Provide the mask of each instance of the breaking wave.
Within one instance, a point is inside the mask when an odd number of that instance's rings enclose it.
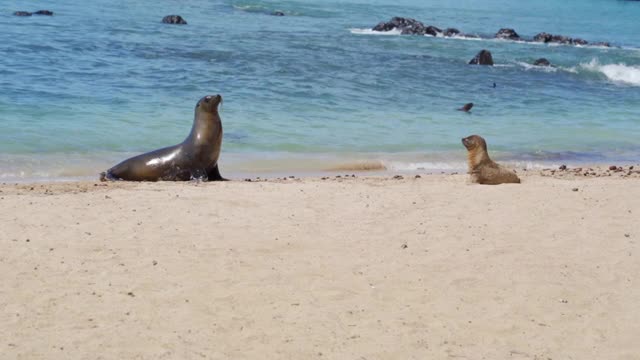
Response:
[[[568,69],[573,71],[584,71],[601,74],[609,80],[613,82],[636,86],[640,86],[640,65],[628,65],[624,63],[612,64],[601,64],[597,59],[593,59],[588,63],[582,63],[575,68]]]

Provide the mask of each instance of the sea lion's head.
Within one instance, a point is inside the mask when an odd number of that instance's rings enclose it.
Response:
[[[462,107],[457,110],[461,111],[468,112],[473,108],[474,104],[472,103],[467,103]]]
[[[199,100],[196,106],[196,111],[202,111],[214,113],[217,112],[218,107],[221,102],[222,104],[222,98],[219,94],[217,95],[208,95],[204,97]]]
[[[478,149],[482,149],[486,152],[487,148],[486,141],[480,136],[476,135],[472,135],[462,139],[462,143],[468,151],[472,152]]]
[[[486,162],[491,161],[488,154],[486,141],[480,136],[476,135],[472,135],[462,139],[462,143],[468,151],[467,155],[468,159],[469,168],[473,169],[481,164]]]

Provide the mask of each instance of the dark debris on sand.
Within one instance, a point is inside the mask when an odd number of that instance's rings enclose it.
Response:
[[[619,166],[613,165],[606,167],[581,167],[571,168],[566,165],[562,165],[557,169],[544,169],[540,171],[540,175],[544,177],[565,178],[595,178],[606,177],[629,178],[640,178],[640,170],[635,170],[635,166]]]

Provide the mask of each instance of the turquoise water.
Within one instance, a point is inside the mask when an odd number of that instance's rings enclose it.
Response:
[[[502,0],[445,2],[432,0],[320,1],[195,0],[185,1],[157,0],[152,6],[140,1],[99,1],[84,3],[62,0],[36,6],[20,1],[3,1],[0,12],[0,181],[96,177],[97,173],[130,155],[181,142],[191,127],[195,102],[204,95],[221,93],[224,99],[221,115],[225,132],[220,163],[223,174],[299,171],[319,171],[363,160],[382,161],[390,170],[448,170],[464,168],[465,153],[459,138],[475,133],[485,136],[495,157],[513,165],[531,167],[579,163],[637,162],[640,157],[640,16],[640,2],[612,0],[546,1],[525,4]],[[558,46],[495,40],[475,40],[375,34],[367,29],[394,16],[407,16],[442,28],[455,27],[466,33],[490,36],[502,27],[513,27],[522,36],[531,37],[540,31],[612,43],[613,48]],[[496,67],[471,66],[466,64],[481,48],[492,51]],[[12,13],[18,10],[35,11],[42,7],[54,11],[54,16],[15,17]],[[180,13],[189,23],[185,26],[161,24],[162,16]],[[556,66],[547,70],[528,65],[543,56]],[[475,104],[471,114],[454,111],[467,101]],[[268,15],[275,10],[285,12],[284,18]]]

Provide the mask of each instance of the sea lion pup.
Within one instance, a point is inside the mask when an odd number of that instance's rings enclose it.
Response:
[[[486,142],[481,136],[476,135],[472,135],[462,139],[462,142],[468,151],[468,165],[472,183],[495,185],[505,183],[520,183],[520,180],[514,172],[502,166],[491,160],[488,154]]]
[[[190,180],[219,181],[226,180],[220,175],[218,164],[223,134],[221,120],[217,109],[222,100],[220,95],[208,95],[199,100],[195,108],[195,116],[191,132],[182,143],[136,156],[126,160],[100,174],[100,181],[115,180],[138,181],[185,181]]]
[[[462,107],[456,110],[460,111],[469,112],[472,108],[475,105],[472,103],[467,103]]]

